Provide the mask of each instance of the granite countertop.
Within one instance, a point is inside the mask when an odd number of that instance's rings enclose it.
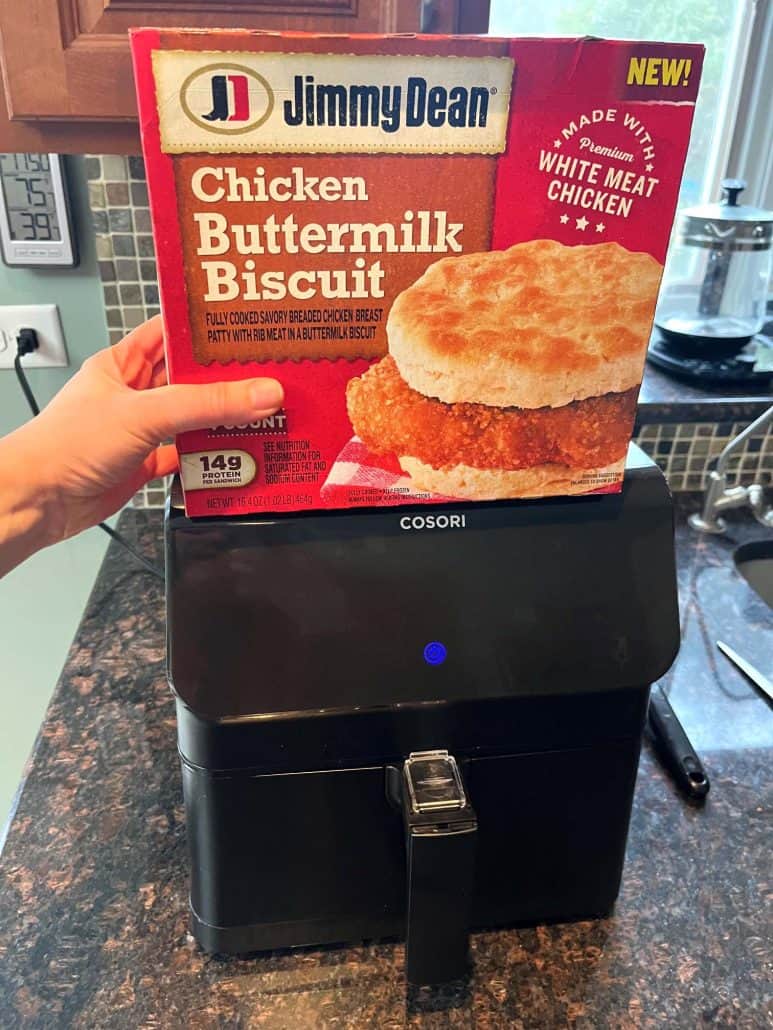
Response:
[[[268,1028],[529,1027],[764,1027],[773,1019],[769,989],[770,818],[773,712],[738,671],[715,650],[718,635],[773,677],[773,615],[734,571],[731,552],[739,542],[764,536],[764,529],[738,515],[723,538],[697,536],[679,520],[677,545],[684,640],[681,656],[662,683],[706,765],[713,787],[703,808],[685,802],[645,748],[638,778],[621,896],[611,919],[477,934],[472,939],[474,975],[468,986],[423,991],[405,990],[402,945],[389,943],[281,952],[239,960],[204,956],[188,932],[184,825],[172,700],[164,676],[163,587],[111,544],[38,740],[0,861],[0,1015],[1,1027]],[[160,561],[160,513],[127,511],[120,528]]]
[[[646,363],[638,401],[636,425],[685,421],[734,422],[751,422],[766,410],[773,402],[773,374],[740,384],[700,383],[677,377],[652,364],[649,358]],[[773,346],[773,320],[766,322],[759,340],[766,339],[769,346]],[[653,339],[659,335],[658,330],[653,329]]]
[[[750,422],[764,412],[773,402],[773,379],[761,385],[735,387],[709,384],[695,384],[681,380],[647,363],[638,400],[636,426],[658,423],[702,421],[715,422]]]

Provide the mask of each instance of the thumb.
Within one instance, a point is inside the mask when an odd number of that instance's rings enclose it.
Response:
[[[270,378],[193,385],[177,384],[137,392],[135,396],[138,422],[136,428],[154,440],[162,440],[182,431],[245,423],[275,412],[282,404],[284,397],[280,383]]]

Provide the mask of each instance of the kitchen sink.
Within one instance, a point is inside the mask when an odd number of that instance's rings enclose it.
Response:
[[[765,602],[768,606],[773,607],[773,539],[749,542],[738,547],[734,553],[734,560],[736,567],[752,588]]]

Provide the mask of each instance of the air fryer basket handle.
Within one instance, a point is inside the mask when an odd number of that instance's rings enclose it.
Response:
[[[468,802],[455,760],[445,752],[421,752],[410,755],[403,768],[402,787],[402,804],[406,835],[407,881],[406,975],[410,984],[425,985],[442,983],[466,977],[469,966],[469,915],[474,883],[474,871],[477,825],[474,812]]]

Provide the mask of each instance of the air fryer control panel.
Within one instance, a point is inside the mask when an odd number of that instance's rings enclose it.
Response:
[[[674,652],[674,603],[661,584],[673,580],[671,505],[661,473],[645,459],[632,463],[622,494],[572,499],[281,517],[192,520],[173,510],[167,524],[169,679],[185,705],[204,718],[230,718],[284,712],[310,712],[577,690],[578,677],[598,689],[651,681]],[[669,652],[655,669],[653,655]]]

